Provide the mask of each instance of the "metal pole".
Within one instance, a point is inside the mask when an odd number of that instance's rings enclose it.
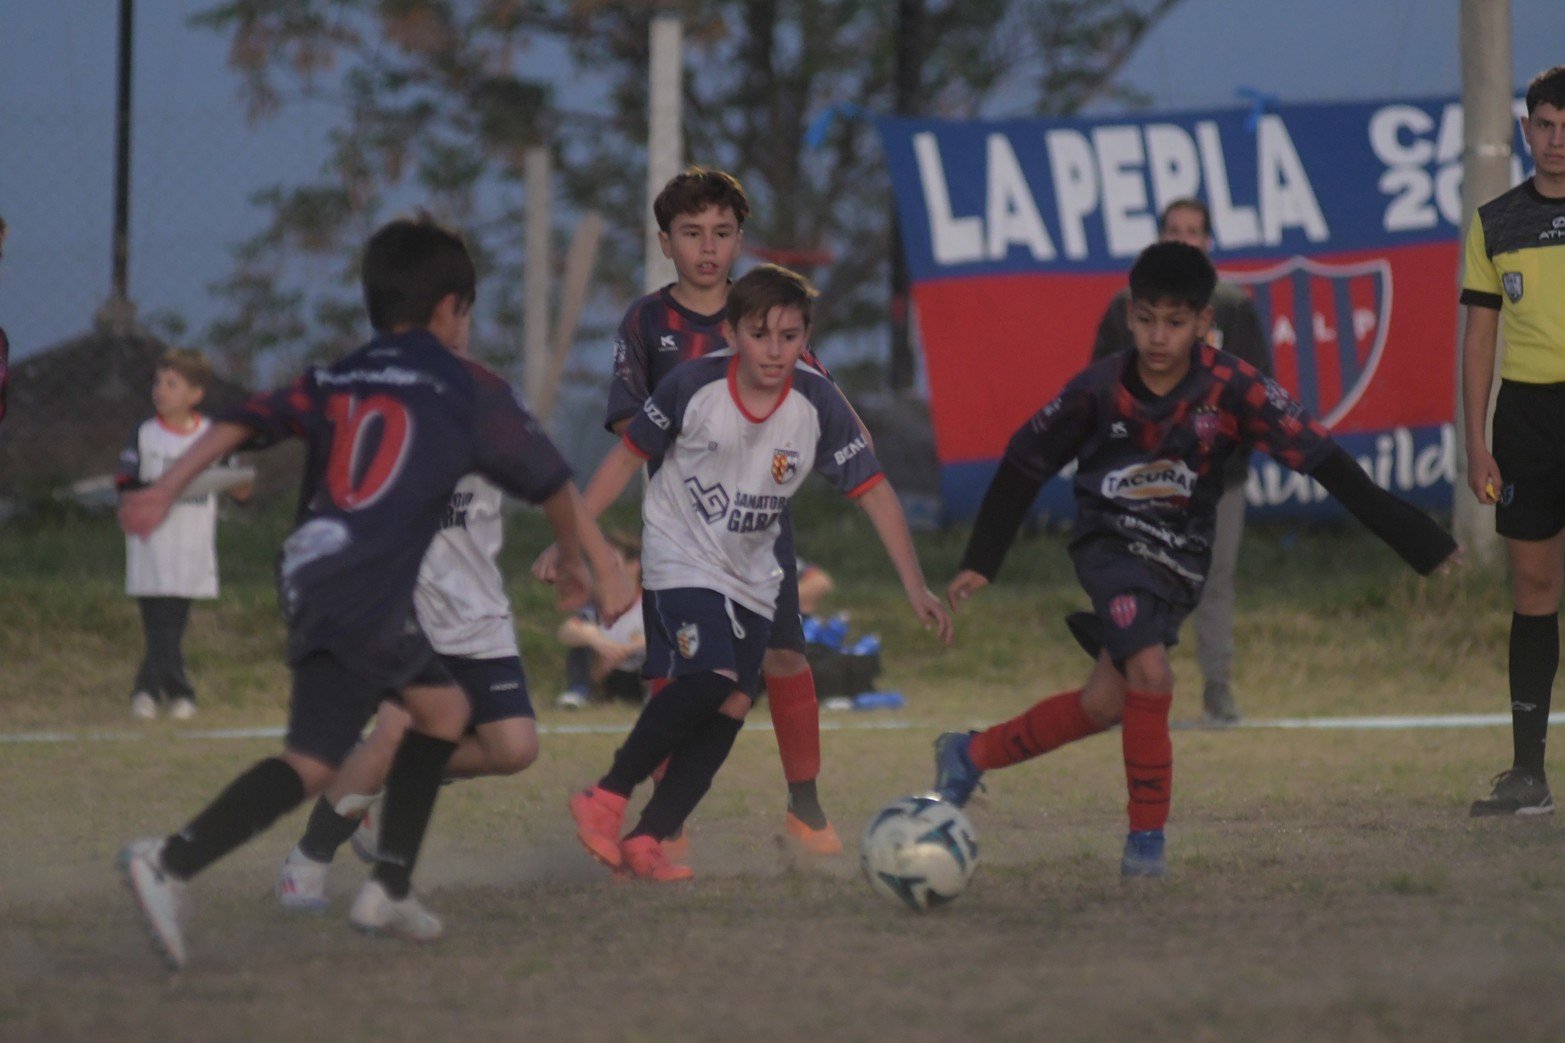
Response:
[[[550,289],[552,266],[550,199],[551,157],[548,148],[539,146],[527,149],[524,158],[525,262],[523,277],[522,386],[530,402],[536,407],[542,390],[548,366],[550,313]]]
[[[1511,144],[1514,135],[1510,0],[1461,0],[1460,37],[1464,139],[1461,229],[1464,237],[1478,206],[1510,188]],[[1467,488],[1466,446],[1460,372],[1460,342],[1457,355],[1457,388],[1455,430],[1456,478],[1453,496],[1453,526],[1456,538],[1476,561],[1496,559],[1501,544],[1493,526],[1492,509],[1478,504]],[[1503,353],[1502,344],[1495,356],[1496,376],[1493,387],[1498,390],[1498,372]]]
[[[132,72],[134,5],[133,0],[120,0],[118,28],[118,63],[115,138],[115,193],[112,247],[113,255],[112,296],[120,301],[128,300],[128,240]]]
[[[888,384],[893,392],[901,392],[913,388],[915,376],[915,362],[910,333],[911,317],[910,280],[904,258],[900,226],[893,202],[891,206],[890,305],[890,354],[888,372]],[[899,0],[895,63],[895,113],[900,116],[911,115],[917,111],[920,89],[925,6],[922,0]]]
[[[652,201],[670,179],[680,172],[683,162],[682,113],[682,22],[674,14],[659,14],[651,21],[648,105],[649,109],[647,186],[648,190],[645,233],[644,289],[648,293],[674,280],[675,273],[671,262],[663,257],[657,238],[658,229],[651,207]]]

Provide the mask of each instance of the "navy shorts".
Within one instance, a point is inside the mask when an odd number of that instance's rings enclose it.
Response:
[[[467,696],[472,710],[468,729],[501,720],[516,718],[535,718],[536,714],[531,702],[524,670],[518,657],[479,659],[442,655],[441,662]]]
[[[754,699],[759,689],[761,666],[770,633],[770,620],[709,588],[674,588],[645,592],[642,603],[648,656],[642,673],[649,678],[673,678],[707,672],[730,671],[737,676],[739,690]]]
[[[1120,668],[1134,654],[1155,645],[1171,647],[1178,643],[1179,629],[1194,606],[1168,596],[1174,584],[1151,571],[1157,567],[1104,540],[1078,549],[1072,554],[1077,576],[1093,607],[1093,612],[1067,615],[1067,625],[1080,644],[1095,660],[1104,649]]]
[[[794,544],[791,511],[785,510],[779,521],[779,535],[774,548],[775,554],[783,573],[778,595],[767,648],[794,651],[803,654],[806,649],[798,586],[799,566]]]
[[[287,748],[309,756],[334,768],[339,766],[359,740],[366,725],[382,700],[395,692],[383,683],[350,669],[330,652],[316,650],[292,666],[292,691],[286,737]],[[432,654],[414,669],[406,685],[451,685],[454,681],[438,656]]]
[[[1503,481],[1496,507],[1496,530],[1503,538],[1532,541],[1548,540],[1565,527],[1565,385],[1531,385],[1502,380],[1493,419],[1493,453]]]

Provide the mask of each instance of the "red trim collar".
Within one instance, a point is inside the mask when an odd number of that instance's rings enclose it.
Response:
[[[773,415],[791,391],[793,374],[790,372],[776,400],[765,414],[758,416],[750,413],[742,402],[737,382],[737,372],[739,361],[737,353],[730,358],[727,370],[727,383],[731,398],[745,419],[753,423],[762,423]]]

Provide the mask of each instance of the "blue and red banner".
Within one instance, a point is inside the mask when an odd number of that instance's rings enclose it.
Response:
[[[1157,213],[1174,198],[1200,196],[1212,210],[1214,260],[1223,276],[1251,293],[1270,338],[1277,377],[1383,485],[1426,507],[1449,506],[1452,488],[1462,131],[1461,107],[1452,100],[1278,106],[1264,113],[1230,110],[1082,120],[952,121],[884,118],[877,121],[889,164],[923,342],[947,517],[971,517],[1009,435],[1087,363],[1099,320],[1137,253],[1157,236]],[[1252,509],[1308,516],[1328,509],[1318,485],[1257,456],[1246,488]],[[1039,502],[1049,513],[1070,514],[1069,489],[1051,481]],[[1520,158],[1513,162],[1513,181],[1524,176]],[[1514,155],[1525,155],[1518,127]]]

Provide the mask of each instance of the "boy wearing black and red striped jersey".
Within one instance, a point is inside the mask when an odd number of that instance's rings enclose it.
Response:
[[[186,959],[179,907],[184,882],[264,829],[329,782],[388,688],[397,691],[413,720],[390,769],[378,860],[349,916],[356,926],[426,941],[439,936],[443,926],[410,894],[410,879],[444,769],[471,716],[468,701],[442,665],[414,616],[413,585],[460,478],[477,472],[513,495],[539,503],[563,549],[557,598],[568,609],[586,600],[587,584],[580,553],[586,550],[600,579],[620,575],[614,554],[583,514],[563,459],[503,379],[456,354],[466,345],[476,284],[472,260],[460,238],[426,218],[391,222],[371,236],[363,261],[363,284],[374,340],[339,361],[228,412],[151,486],[124,495],[119,516],[125,532],[142,537],[156,528],[182,490],[208,464],[249,442],[262,447],[292,436],[307,440],[309,455],[297,526],[285,543],[279,569],[279,598],[288,626],[288,659],[293,681],[285,751],[248,769],[177,834],[127,844],[120,863],[162,954],[177,969]],[[629,604],[629,591],[618,584],[603,607],[611,617]]]
[[[614,371],[604,426],[621,435],[670,370],[687,360],[730,350],[723,328],[730,273],[739,256],[749,205],[740,182],[725,172],[694,167],[670,180],[653,203],[662,251],[674,264],[678,280],[632,303],[621,324],[614,348]],[[784,514],[776,546],[777,560],[785,573],[763,668],[768,705],[789,792],[785,834],[809,854],[840,853],[842,844],[819,802],[817,783],[820,767],[819,707],[813,676],[808,663],[798,596],[798,569],[791,515]],[[827,372],[807,345],[802,360],[822,373]]]
[[[1042,483],[1075,459],[1074,490],[1078,513],[1069,548],[1076,574],[1092,603],[1092,612],[1072,614],[1066,622],[1096,663],[1083,688],[1047,698],[1017,717],[977,733],[945,733],[936,741],[937,789],[948,800],[964,805],[984,771],[1016,764],[1121,723],[1130,826],[1121,869],[1126,876],[1161,876],[1165,869],[1163,832],[1171,799],[1172,750],[1167,723],[1173,683],[1167,648],[1177,642],[1180,623],[1198,602],[1210,558],[1216,505],[1223,491],[1223,465],[1233,452],[1249,445],[1314,478],[1422,575],[1434,571],[1457,550],[1451,537],[1423,513],[1380,488],[1280,386],[1243,361],[1205,345],[1215,272],[1201,249],[1170,240],[1146,248],[1131,271],[1131,327],[1137,350],[1093,363],[1013,436],[986,495],[948,599],[955,608],[991,582]]]

